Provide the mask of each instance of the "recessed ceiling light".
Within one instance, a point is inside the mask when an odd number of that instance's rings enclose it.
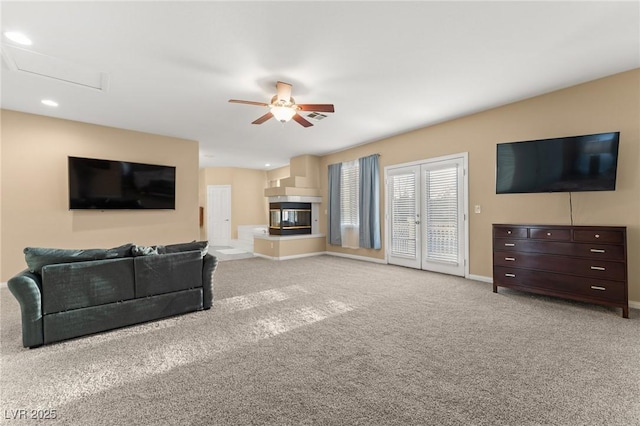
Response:
[[[32,42],[28,37],[21,33],[9,31],[4,33],[5,37],[14,42],[24,45],[32,45]]]
[[[59,104],[56,102],[52,100],[48,99],[43,99],[41,102],[42,104],[53,107],[57,107]]]
[[[265,167],[269,167],[272,165],[268,163],[267,164],[266,162]]]

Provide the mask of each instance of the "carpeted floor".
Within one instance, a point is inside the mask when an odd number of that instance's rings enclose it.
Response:
[[[216,277],[214,309],[29,350],[21,347],[19,308],[7,288],[0,288],[1,362],[1,414],[5,422],[17,410],[57,410],[55,424],[100,425],[311,425],[640,425],[640,311],[632,309],[629,319],[622,319],[618,310],[504,290],[492,294],[491,285],[439,274],[327,256],[277,262],[259,258],[220,262]]]

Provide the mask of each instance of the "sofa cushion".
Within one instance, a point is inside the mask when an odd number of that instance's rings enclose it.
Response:
[[[167,254],[184,252],[198,250],[200,251],[202,258],[206,255],[208,251],[208,241],[194,241],[192,242],[175,244],[163,246],[159,246],[159,253],[163,254]]]
[[[202,258],[199,251],[191,251],[189,252],[173,253],[160,256],[144,256],[134,257],[135,283],[135,298],[143,297],[171,292],[198,287],[202,287],[202,272],[203,268]]]
[[[47,314],[86,307],[106,304],[134,298],[134,275],[133,258],[114,259],[46,265],[42,269],[42,304],[43,314]]]
[[[47,265],[95,260],[112,259],[130,256],[130,252],[133,245],[129,243],[121,246],[110,249],[64,249],[50,248],[28,247],[24,249],[25,258],[28,268],[31,272],[40,274],[43,267]]]
[[[138,299],[98,306],[93,306],[44,316],[44,344],[135,324],[202,309],[202,289],[193,289],[175,293],[146,298]]]

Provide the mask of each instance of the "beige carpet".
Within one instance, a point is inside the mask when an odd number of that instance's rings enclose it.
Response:
[[[622,319],[618,310],[504,290],[492,294],[491,285],[438,274],[326,256],[277,262],[258,258],[221,262],[215,278],[215,304],[211,310],[96,335],[30,350],[21,347],[19,307],[7,289],[0,289],[1,363],[1,415],[7,423],[26,424],[25,420],[7,420],[17,410],[57,410],[55,424],[99,425],[183,425],[304,424],[341,425],[640,425],[640,313],[632,308],[629,319]]]

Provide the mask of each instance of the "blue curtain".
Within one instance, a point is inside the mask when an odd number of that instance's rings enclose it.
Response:
[[[359,232],[359,244],[361,248],[366,248],[381,249],[380,222],[380,210],[379,165],[379,155],[375,154],[370,156],[359,159],[360,188],[359,195],[359,217],[360,221]]]
[[[328,196],[328,243],[334,245],[341,245],[341,226],[340,222],[341,212],[341,190],[340,185],[341,177],[342,163],[332,164],[328,166],[328,177],[329,181]]]

